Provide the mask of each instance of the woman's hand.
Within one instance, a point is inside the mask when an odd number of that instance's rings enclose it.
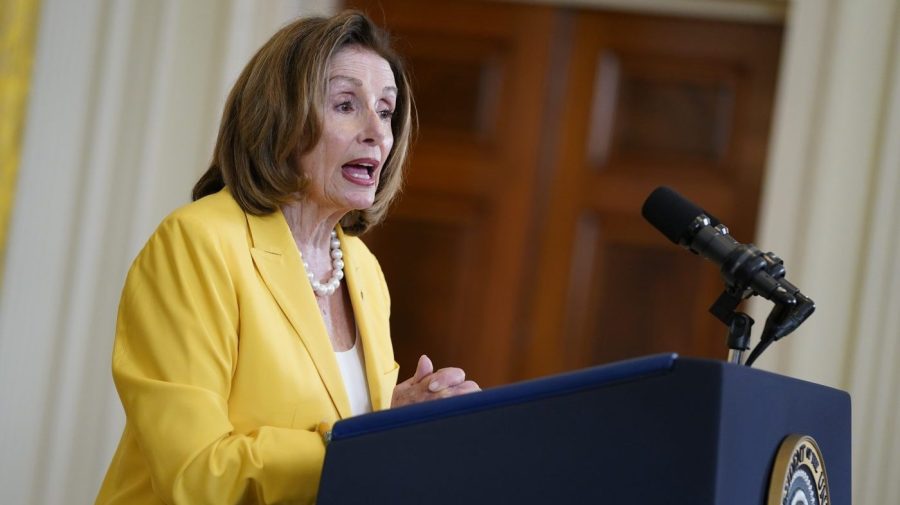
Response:
[[[440,398],[445,398],[480,391],[478,384],[470,380],[465,380],[465,372],[459,368],[443,368],[434,372],[432,362],[426,355],[422,355],[419,359],[415,373],[411,378],[397,385],[393,391],[391,407],[397,407]]]

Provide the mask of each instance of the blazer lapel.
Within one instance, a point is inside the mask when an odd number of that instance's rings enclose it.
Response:
[[[381,286],[373,281],[374,273],[363,271],[363,258],[357,257],[355,247],[345,247],[343,252],[346,266],[345,271],[346,286],[349,292],[355,318],[363,348],[367,380],[371,403],[374,411],[386,409],[390,407],[394,377],[385,373],[392,371],[394,367],[393,361],[386,358],[385,349],[391,349],[387,308],[379,301]],[[338,233],[342,243],[347,244],[343,231],[339,228]]]
[[[301,256],[282,213],[277,211],[264,216],[246,215],[252,241],[251,256],[264,282],[302,341],[317,369],[341,418],[345,418],[351,415],[350,405],[335,356],[313,292],[303,269]]]

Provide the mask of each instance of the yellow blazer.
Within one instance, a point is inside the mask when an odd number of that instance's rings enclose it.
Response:
[[[315,499],[324,456],[324,443],[316,429],[319,422],[331,423],[352,414],[339,368],[296,246],[282,213],[254,217],[243,212],[226,189],[179,209],[163,221],[134,262],[127,277],[120,304],[113,355],[113,377],[126,414],[126,427],[97,499],[97,504],[149,504],[312,503]],[[344,253],[346,282],[362,344],[371,401],[375,410],[389,408],[398,373],[389,336],[389,295],[378,262],[359,239],[338,232]]]

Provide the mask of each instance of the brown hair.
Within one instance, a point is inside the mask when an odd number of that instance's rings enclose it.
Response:
[[[348,45],[357,45],[371,50],[386,60],[392,69],[398,90],[392,124],[394,144],[382,170],[373,205],[369,209],[350,211],[340,222],[346,233],[358,236],[383,218],[391,202],[400,190],[412,129],[412,98],[402,61],[391,48],[389,37],[361,12],[345,11],[333,17],[300,19],[284,27],[263,45],[243,70],[227,99],[210,167],[193,188],[192,196],[195,200],[216,192],[227,186],[244,211],[258,216],[274,212],[304,190],[308,180],[294,165],[295,155],[307,153],[319,142],[322,127],[319,107],[324,101],[328,62],[337,51]]]

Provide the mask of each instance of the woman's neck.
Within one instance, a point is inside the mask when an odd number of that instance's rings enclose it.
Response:
[[[338,224],[343,214],[320,212],[316,205],[302,201],[298,201],[282,206],[281,210],[286,220],[295,242],[305,260],[316,275],[323,275],[331,270],[330,246],[331,232]]]

